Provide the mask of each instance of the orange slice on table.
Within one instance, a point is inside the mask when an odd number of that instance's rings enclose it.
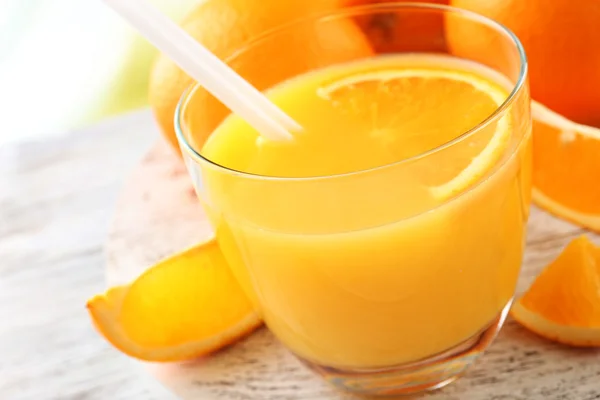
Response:
[[[586,236],[581,236],[570,243],[559,257],[544,269],[525,294],[513,307],[511,311],[512,316],[525,327],[545,338],[569,345],[583,347],[600,346],[600,249],[590,242]]]
[[[491,115],[508,98],[508,92],[502,85],[473,72],[460,68],[453,69],[447,58],[440,58],[448,63],[448,67],[436,65],[437,56],[431,56],[431,65],[424,63],[397,69],[381,68],[348,76],[319,88],[318,95],[331,102],[337,107],[344,107],[350,115],[364,115],[358,121],[356,129],[371,132],[371,136],[382,143],[386,153],[381,157],[396,161],[410,158],[447,143],[478,125]],[[447,157],[438,161],[429,181],[431,195],[439,199],[444,199],[464,190],[492,168],[507,148],[511,134],[511,116],[507,113],[495,123],[491,124],[469,139],[446,153]],[[444,164],[443,170],[437,166]]]
[[[163,261],[148,270],[129,285],[114,287],[88,301],[87,307],[93,322],[100,334],[120,351],[135,358],[150,361],[178,361],[196,358],[217,350],[233,342],[254,330],[262,323],[233,276],[215,240],[196,246]]]
[[[600,129],[575,123],[550,110],[539,103],[532,102],[533,128],[533,186],[532,199],[539,206],[556,215],[593,230],[600,231]]]

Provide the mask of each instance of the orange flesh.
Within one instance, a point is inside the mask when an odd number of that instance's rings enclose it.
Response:
[[[564,132],[560,129],[542,121],[533,119],[533,149],[534,153],[533,166],[533,181],[534,187],[550,198],[568,208],[584,214],[599,215],[600,211],[600,140],[574,132]]]
[[[187,250],[161,262],[144,273],[131,284],[112,288],[88,301],[87,307],[93,322],[99,333],[118,349],[130,356],[149,361],[177,361],[195,358],[216,350],[234,341],[255,329],[261,322],[230,271],[215,240]]]
[[[524,307],[550,321],[560,325],[582,327],[600,327],[600,251],[583,235],[568,245],[564,252],[541,273],[520,301]]]

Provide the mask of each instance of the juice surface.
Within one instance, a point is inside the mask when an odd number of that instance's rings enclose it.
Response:
[[[205,143],[201,153],[211,161],[234,170],[273,177],[322,177],[334,174],[345,174],[334,178],[283,180],[233,176],[211,169],[203,172],[207,196],[201,199],[215,227],[218,241],[232,269],[276,336],[300,356],[322,365],[351,368],[383,367],[416,361],[454,347],[487,327],[512,298],[522,258],[530,188],[530,122],[518,123],[519,109],[507,111],[505,124],[495,123],[461,143],[425,157],[414,157],[451,141],[478,124],[498,108],[498,97],[507,98],[506,83],[483,67],[447,56],[404,55],[381,57],[323,69],[280,84],[268,92],[269,97],[305,127],[289,142],[266,142],[236,115],[226,119]],[[491,90],[497,98],[469,93],[459,85],[444,85],[445,97],[430,96],[432,89],[427,81],[394,80],[394,76],[413,69],[429,71],[457,71]],[[472,158],[485,151],[489,160],[449,190],[431,190],[458,181],[454,178],[469,165]],[[502,124],[507,133],[494,153],[487,150]],[[351,84],[355,76],[385,77]]]
[[[445,56],[425,55],[377,56],[371,59],[335,66],[301,76],[279,85],[268,92],[270,98],[302,125],[303,130],[295,134],[293,141],[265,141],[243,120],[234,116],[226,120],[210,137],[202,149],[203,154],[214,162],[235,170],[261,175],[287,177],[309,177],[352,172],[389,164],[415,156],[448,142],[483,121],[481,116],[488,116],[499,106],[486,95],[467,93],[463,85],[445,86],[444,90],[453,91],[437,98],[431,97],[432,85],[425,81],[414,84],[415,78],[398,82],[393,79],[395,73],[417,70],[429,72],[462,70],[465,75],[479,78],[476,64]],[[375,76],[371,83],[351,83],[332,94],[326,93],[335,83],[353,76],[360,77],[367,75]],[[486,80],[504,99],[509,95],[504,85]],[[435,109],[435,119],[423,114],[424,109]]]

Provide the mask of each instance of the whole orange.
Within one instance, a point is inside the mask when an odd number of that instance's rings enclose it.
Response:
[[[523,44],[529,61],[530,84],[532,97],[557,112],[577,122],[592,125],[600,125],[600,0],[580,0],[576,2],[569,0],[452,0],[450,5],[471,10],[489,17],[505,25],[517,35]],[[470,38],[458,35],[453,42],[457,45],[467,42]],[[493,46],[483,51],[494,52]]]
[[[338,62],[342,62],[370,55],[372,50],[359,28],[349,20],[333,20],[323,24],[307,24],[288,34],[284,34],[268,39],[249,55],[242,57],[240,62],[234,62],[232,66],[241,75],[259,89],[263,90],[281,81],[314,68]],[[285,0],[204,0],[182,22],[183,29],[222,59],[226,59],[244,46],[249,40],[271,29],[301,17],[338,6],[337,0]],[[175,148],[179,148],[174,130],[174,111],[183,91],[194,82],[165,55],[159,55],[151,74],[149,92],[149,100],[155,116],[164,136]],[[197,95],[193,106],[200,106],[204,109],[193,122],[194,131],[207,134],[230,112],[221,104],[206,93],[204,100]],[[194,137],[195,144],[202,144],[204,137]]]

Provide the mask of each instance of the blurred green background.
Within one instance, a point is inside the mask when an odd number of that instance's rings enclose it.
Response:
[[[148,76],[156,51],[100,0],[0,0],[0,108],[0,143],[59,133],[95,122],[106,117],[145,106],[147,102]],[[150,0],[167,14],[177,20],[193,5],[203,0]]]

